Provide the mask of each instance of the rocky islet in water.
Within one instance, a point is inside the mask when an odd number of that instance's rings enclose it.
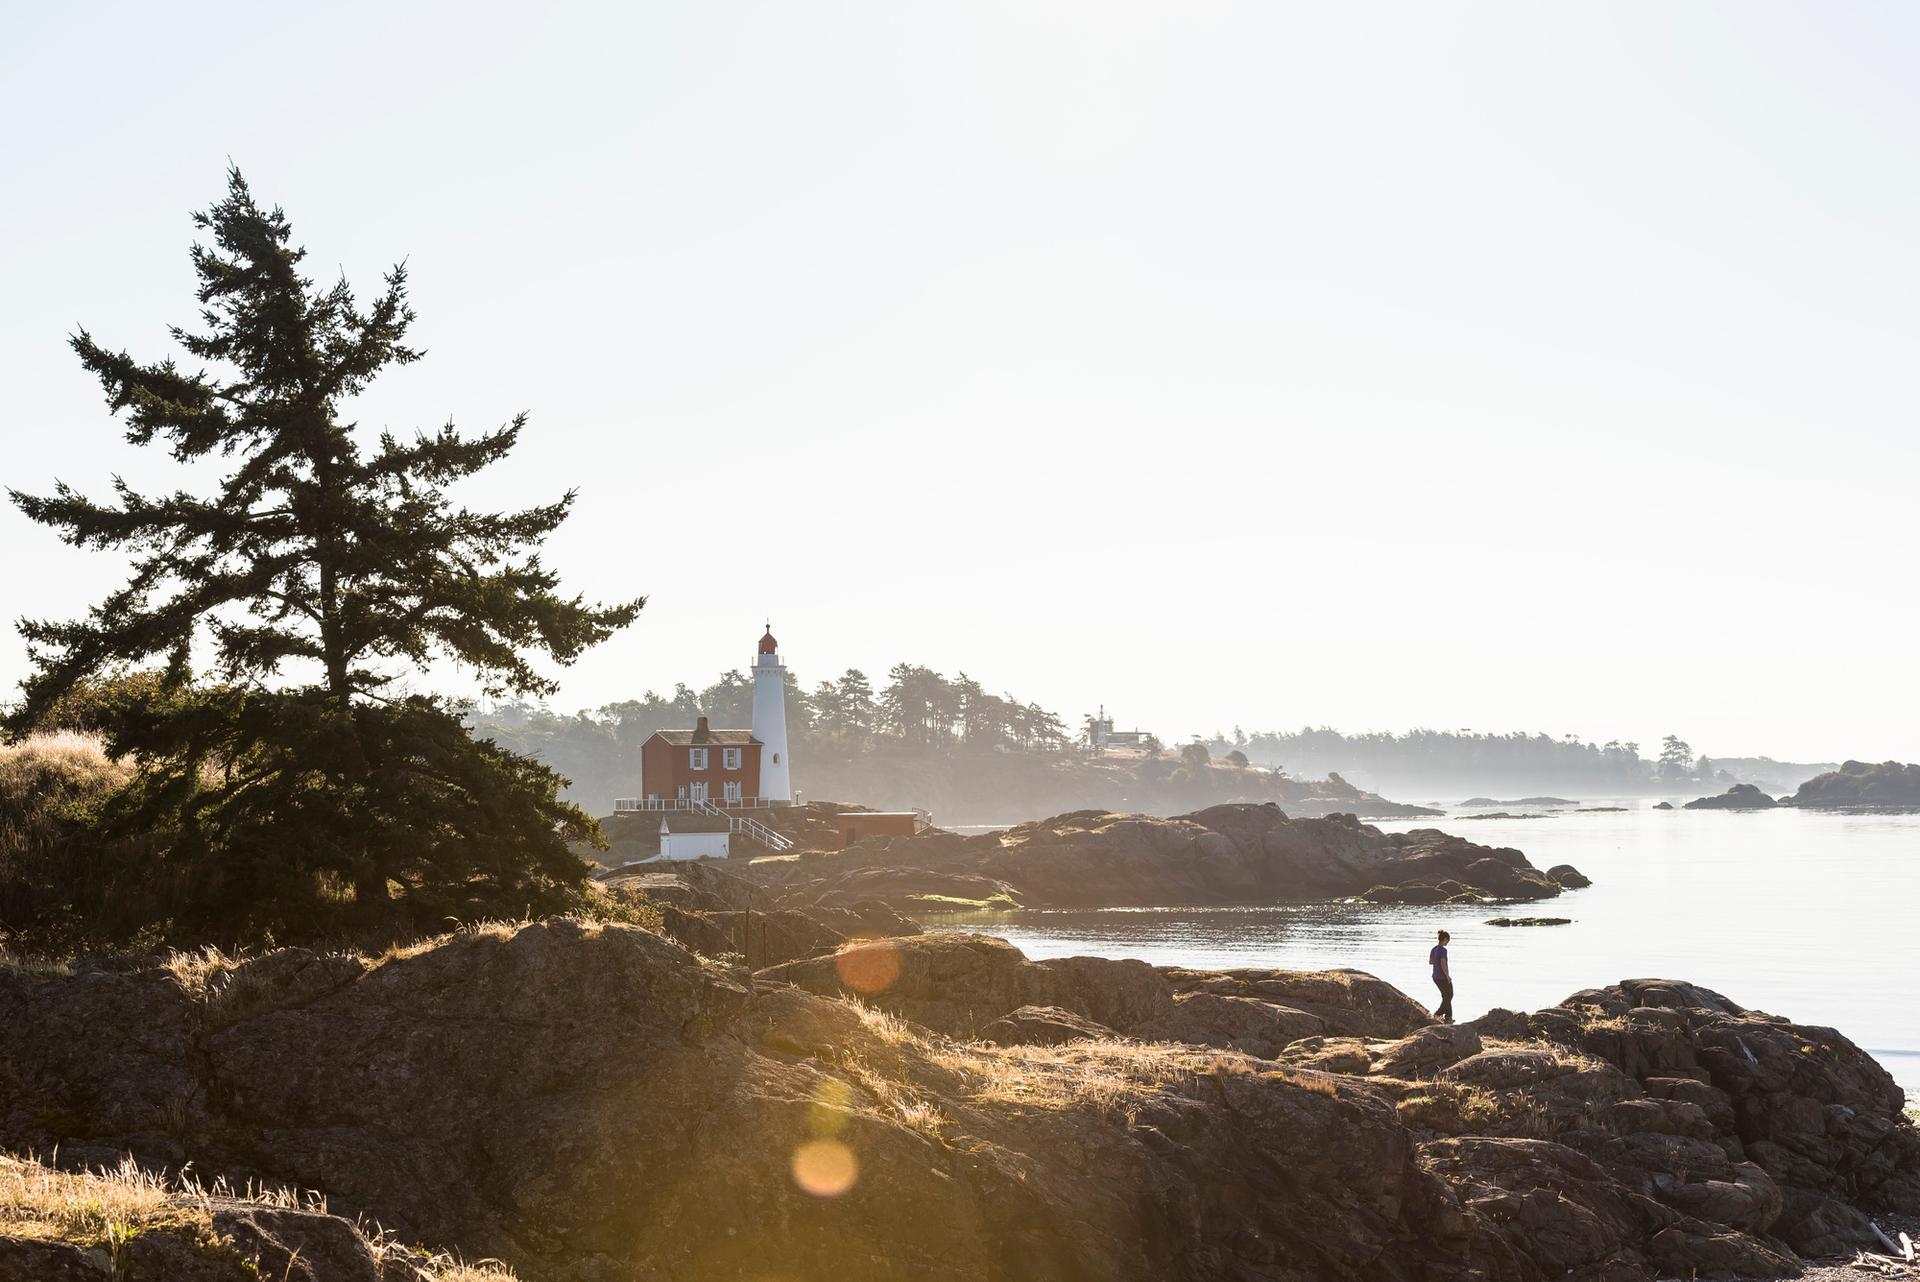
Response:
[[[1042,908],[1143,907],[1265,904],[1363,896],[1381,902],[1424,903],[1540,900],[1560,895],[1572,882],[1535,868],[1518,849],[1487,846],[1428,827],[1390,835],[1349,815],[1294,819],[1274,805],[1228,804],[1172,818],[1086,810],[973,836],[935,831],[915,837],[871,838],[844,850],[804,851],[789,860],[759,862],[747,870],[768,908],[846,907],[875,900],[908,914],[986,906]]]

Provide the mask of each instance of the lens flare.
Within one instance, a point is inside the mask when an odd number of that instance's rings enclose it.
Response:
[[[891,940],[876,940],[863,942],[838,953],[835,960],[839,975],[846,986],[861,994],[876,994],[888,988],[898,979],[900,972],[900,955]]]
[[[850,1148],[836,1140],[820,1139],[805,1143],[795,1151],[792,1162],[792,1172],[795,1183],[804,1191],[816,1197],[833,1197],[841,1195],[851,1188],[858,1178],[858,1162]]]
[[[835,1078],[826,1078],[815,1087],[809,1107],[809,1128],[816,1137],[829,1138],[839,1133],[848,1123],[853,1094],[851,1087],[845,1082]]]

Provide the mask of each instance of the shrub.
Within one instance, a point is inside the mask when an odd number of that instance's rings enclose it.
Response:
[[[43,949],[72,943],[90,906],[100,904],[118,878],[110,855],[92,835],[92,822],[103,803],[131,777],[130,769],[107,756],[97,738],[69,732],[36,734],[14,744],[0,744],[0,943],[18,947],[30,938]]]
[[[585,878],[586,864],[565,855],[566,869],[545,884],[503,884],[483,880],[393,883],[394,897],[370,909],[325,868],[309,869],[300,879],[264,883],[259,869],[237,869],[234,849],[207,850],[162,824],[144,830],[111,820],[141,786],[133,767],[108,755],[98,737],[55,731],[0,745],[0,952],[54,958],[86,951],[216,947],[234,949],[296,943],[382,948],[395,941],[490,917],[566,913],[660,930],[660,908],[639,896],[616,897]]]

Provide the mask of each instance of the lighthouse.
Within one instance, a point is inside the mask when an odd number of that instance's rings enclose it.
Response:
[[[752,710],[752,737],[761,744],[759,798],[778,804],[791,803],[792,796],[785,711],[786,669],[778,653],[778,644],[770,629],[770,621],[761,640],[753,667],[754,687]]]

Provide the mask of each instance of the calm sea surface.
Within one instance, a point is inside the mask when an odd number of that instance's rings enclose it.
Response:
[[[1740,1003],[1802,1022],[1834,1026],[1876,1055],[1910,1094],[1920,1095],[1920,942],[1910,890],[1920,867],[1920,815],[1848,815],[1782,810],[1751,813],[1654,811],[1652,798],[1583,804],[1629,806],[1628,814],[1564,814],[1542,819],[1383,821],[1385,832],[1436,826],[1487,844],[1517,847],[1539,868],[1571,862],[1596,884],[1535,905],[1410,907],[1342,903],[1230,909],[1142,909],[976,915],[949,924],[1005,937],[1035,958],[1088,954],[1198,967],[1353,967],[1379,975],[1430,1006],[1435,999],[1425,960],[1435,929],[1449,929],[1458,1017],[1468,1019],[1493,1006],[1531,1010],[1621,978],[1666,977],[1700,982]],[[1546,928],[1495,928],[1484,920],[1501,914],[1565,916],[1573,924]]]

